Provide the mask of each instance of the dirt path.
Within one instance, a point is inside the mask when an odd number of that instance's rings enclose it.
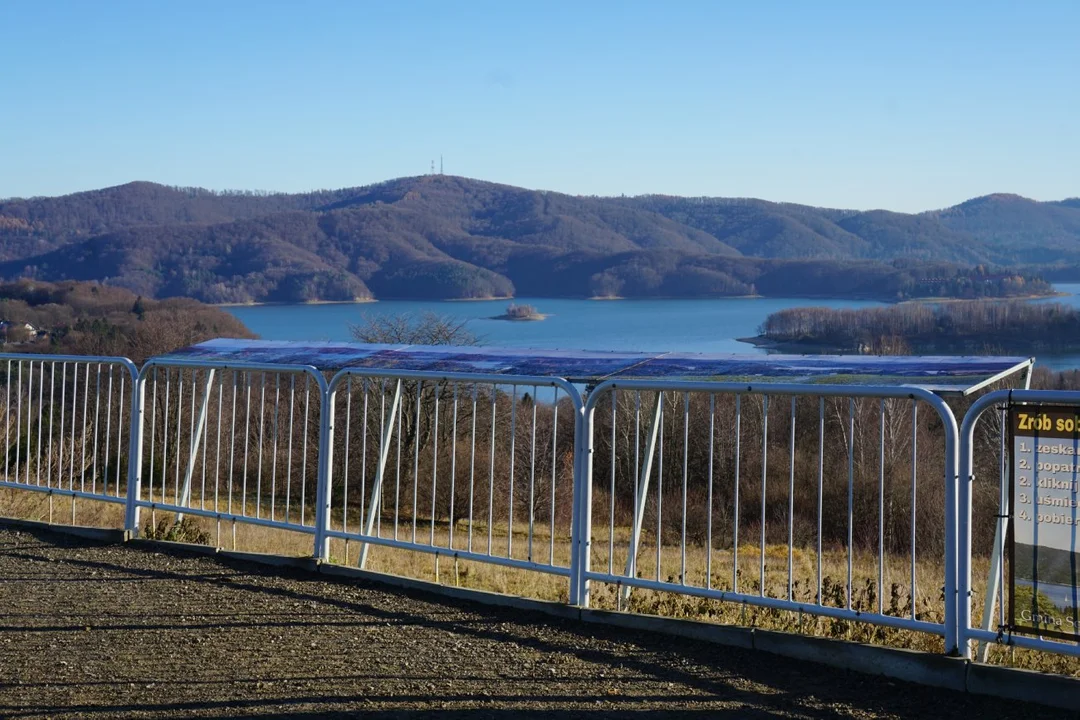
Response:
[[[427,596],[199,556],[165,553],[0,527],[0,718],[317,717],[413,718],[434,715],[455,718],[617,718],[649,712],[649,717],[812,718],[861,717],[1066,717],[1064,713],[886,681],[751,652],[608,628],[588,627],[527,614],[452,603]]]

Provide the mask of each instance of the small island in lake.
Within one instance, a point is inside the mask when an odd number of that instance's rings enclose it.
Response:
[[[887,307],[840,310],[817,307],[790,308],[769,315],[759,329],[759,335],[742,341],[782,352],[805,353],[878,354],[883,355],[945,353],[977,354],[1047,352],[1075,352],[1080,350],[1080,310],[1060,303],[1032,303],[1016,301],[969,301],[934,305],[912,302]]]
[[[539,312],[536,307],[528,304],[520,305],[510,303],[507,308],[506,312],[502,315],[492,317],[491,319],[517,321],[537,321],[546,319],[548,315]]]

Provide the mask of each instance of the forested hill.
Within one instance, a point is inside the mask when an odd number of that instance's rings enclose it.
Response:
[[[461,298],[510,296],[624,297],[762,295],[863,297],[889,299],[925,296],[969,297],[1040,294],[1049,287],[1032,275],[1000,269],[1020,264],[1080,262],[1080,202],[1040,203],[1013,196],[988,196],[942,211],[913,215],[835,210],[751,200],[649,196],[630,198],[577,197],[442,175],[398,179],[368,187],[298,194],[221,193],[142,182],[61,197],[0,200],[0,278],[99,280],[150,297],[189,296],[208,302],[343,300],[358,298]]]

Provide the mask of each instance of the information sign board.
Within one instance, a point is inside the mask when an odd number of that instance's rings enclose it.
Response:
[[[1080,639],[1080,617],[1078,613],[1078,574],[1080,570],[1080,509],[1078,503],[1080,484],[1080,407],[1040,405],[1013,405],[1009,412],[1011,459],[1011,499],[1010,624],[1012,630],[1044,636]]]

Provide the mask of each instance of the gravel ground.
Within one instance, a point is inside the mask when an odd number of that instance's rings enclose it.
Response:
[[[207,557],[103,544],[66,536],[0,527],[0,716],[13,718],[316,717],[414,718],[435,715],[454,718],[614,718],[649,713],[649,717],[936,718],[1067,717],[1047,709],[925,688],[725,647],[612,628],[590,627],[525,613],[450,602],[437,597]]]

